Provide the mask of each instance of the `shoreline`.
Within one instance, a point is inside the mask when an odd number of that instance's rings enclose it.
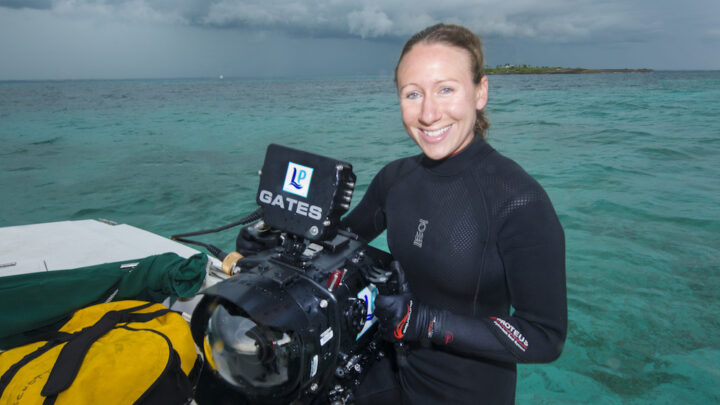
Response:
[[[495,74],[506,75],[519,74],[585,74],[608,73],[651,73],[655,70],[646,68],[640,69],[596,69],[574,68],[550,67],[510,67],[508,68],[489,68],[485,70],[485,73],[490,75]]]

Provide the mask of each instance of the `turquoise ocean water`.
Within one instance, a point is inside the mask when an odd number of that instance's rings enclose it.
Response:
[[[489,109],[491,145],[518,162],[542,183],[553,201],[566,232],[569,317],[569,333],[563,357],[550,365],[520,365],[517,403],[720,403],[720,72],[657,72],[634,74],[491,76]],[[419,152],[403,131],[391,78],[362,77],[307,80],[183,80],[0,82],[0,226],[75,219],[106,218],[165,235],[219,226],[236,220],[253,210],[259,170],[268,143],[279,143],[352,162],[358,177],[356,204],[373,176],[388,161]],[[234,244],[233,230],[204,239],[229,250]]]

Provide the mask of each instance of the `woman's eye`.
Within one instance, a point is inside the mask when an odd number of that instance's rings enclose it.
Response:
[[[411,92],[406,95],[406,98],[411,99],[416,99],[420,97],[420,96],[419,92]]]

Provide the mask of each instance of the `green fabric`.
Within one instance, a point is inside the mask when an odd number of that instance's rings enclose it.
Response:
[[[117,290],[112,300],[134,299],[161,303],[166,298],[188,298],[194,296],[202,285],[206,272],[207,256],[199,253],[185,260],[173,252],[139,259],[97,265],[75,269],[25,274],[12,276],[0,277],[0,349],[6,349],[32,340],[33,336],[65,319],[77,309],[106,301]],[[120,268],[130,263],[138,263],[134,268]]]

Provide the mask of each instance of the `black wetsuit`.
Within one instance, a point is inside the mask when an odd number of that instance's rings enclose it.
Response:
[[[359,205],[343,220],[343,224],[369,242],[386,229],[389,249],[405,270],[413,297],[424,304],[446,311],[449,337],[444,344],[411,344],[406,365],[400,367],[397,376],[404,403],[415,404],[433,403],[491,404],[515,402],[516,363],[552,361],[559,356],[566,335],[567,319],[565,277],[564,234],[552,205],[542,187],[516,163],[500,154],[477,136],[472,143],[458,154],[442,161],[433,161],[422,155],[397,160],[386,166],[376,175]]]

